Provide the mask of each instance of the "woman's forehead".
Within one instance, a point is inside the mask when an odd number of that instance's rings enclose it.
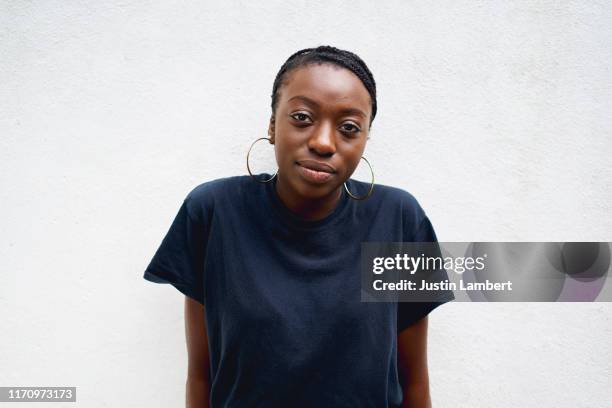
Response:
[[[370,97],[369,93],[359,78],[350,70],[331,64],[312,64],[297,68],[288,73],[281,91],[281,97],[285,102],[291,101],[304,101],[297,96],[305,97],[319,104],[349,104],[362,109],[367,113],[371,107]]]

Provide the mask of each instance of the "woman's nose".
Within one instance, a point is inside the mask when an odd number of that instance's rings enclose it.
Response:
[[[308,147],[320,155],[326,155],[324,156],[332,155],[336,151],[335,128],[331,125],[325,124],[321,124],[312,134],[308,141]]]

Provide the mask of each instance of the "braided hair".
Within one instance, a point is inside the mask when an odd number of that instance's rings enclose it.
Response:
[[[273,115],[278,103],[279,91],[288,73],[296,68],[306,66],[310,64],[320,64],[324,63],[333,64],[347,69],[353,72],[362,82],[369,93],[371,98],[372,112],[370,122],[370,127],[377,111],[376,92],[376,84],[372,74],[362,59],[354,53],[331,46],[319,46],[315,48],[309,48],[303,49],[292,54],[282,66],[277,74],[273,85],[271,106]]]

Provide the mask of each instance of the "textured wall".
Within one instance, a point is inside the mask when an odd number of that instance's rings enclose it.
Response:
[[[141,276],[186,193],[201,181],[245,172],[245,153],[251,141],[266,134],[271,86],[276,72],[288,55],[300,48],[328,44],[356,51],[370,65],[379,86],[379,110],[366,151],[380,183],[400,186],[413,193],[427,211],[442,241],[612,241],[611,192],[612,123],[611,118],[612,8],[608,2],[553,1],[489,2],[274,1],[262,2],[80,2],[0,2],[0,204],[2,211],[0,314],[0,385],[76,385],[80,407],[178,407],[183,405],[186,359],[181,296],[174,288],[145,282]],[[608,304],[485,304],[453,303],[436,310],[430,318],[430,369],[435,407],[611,407],[612,306]]]

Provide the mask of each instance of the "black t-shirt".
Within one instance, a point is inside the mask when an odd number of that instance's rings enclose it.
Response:
[[[248,175],[222,178],[200,184],[187,195],[162,243],[145,271],[144,278],[153,282],[171,284],[184,294],[205,305],[205,318],[209,342],[210,366],[210,399],[212,407],[396,407],[401,404],[402,394],[397,367],[397,334],[426,315],[437,306],[455,298],[450,290],[437,301],[425,303],[403,302],[361,302],[360,247],[361,241],[436,241],[436,236],[428,218],[414,197],[403,189],[377,184],[369,198],[360,202],[352,199],[345,192],[330,215],[321,220],[310,221],[299,218],[282,203],[275,190],[275,180],[266,184],[258,183]],[[367,193],[370,184],[349,179],[346,183],[353,194],[360,195]],[[263,180],[271,175],[263,173],[258,176]]]

